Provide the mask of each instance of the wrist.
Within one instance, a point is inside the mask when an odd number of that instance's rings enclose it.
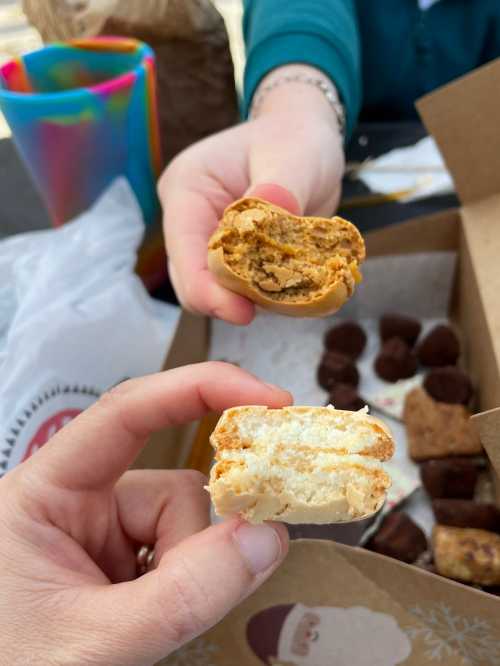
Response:
[[[322,119],[326,122],[343,138],[345,127],[345,116],[343,107],[340,101],[336,87],[329,77],[320,70],[308,65],[292,64],[274,69],[261,81],[254,94],[249,114],[251,120],[271,113],[313,116],[316,121]]]

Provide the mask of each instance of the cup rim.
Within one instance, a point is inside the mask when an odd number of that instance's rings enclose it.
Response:
[[[50,50],[54,50],[63,47],[69,47],[78,50],[91,50],[92,45],[116,44],[120,42],[134,46],[137,51],[141,52],[141,60],[135,67],[121,74],[109,78],[94,85],[72,88],[58,92],[23,92],[13,91],[0,86],[0,97],[21,102],[25,101],[30,103],[39,102],[66,101],[88,95],[105,91],[108,87],[119,88],[124,82],[129,80],[132,74],[143,70],[145,63],[154,61],[154,52],[150,45],[134,38],[106,35],[95,37],[53,42],[15,58],[9,60],[0,66],[0,73],[5,68],[16,62],[23,61],[26,56],[34,56]],[[94,51],[113,52],[112,48],[95,48]]]

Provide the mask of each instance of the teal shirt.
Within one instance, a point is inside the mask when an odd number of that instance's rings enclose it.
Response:
[[[359,118],[384,121],[416,118],[414,102],[422,95],[468,72],[500,55],[500,0],[441,0],[425,11],[420,10],[417,0],[244,0],[244,31],[247,53],[244,87],[244,110],[246,114],[254,92],[261,78],[277,66],[298,62],[313,65],[326,73],[335,83],[346,109],[348,136]]]

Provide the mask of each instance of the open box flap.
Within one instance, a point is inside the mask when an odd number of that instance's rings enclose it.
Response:
[[[498,301],[500,290],[500,272],[497,267],[500,254],[500,237],[498,222],[500,215],[500,133],[499,129],[500,107],[500,58],[492,62],[422,98],[417,103],[417,107],[427,128],[436,140],[455,182],[456,189],[463,205],[460,212],[462,220],[460,241],[461,251],[460,289],[461,321],[467,340],[466,356],[474,361],[472,369],[476,385],[481,387],[479,399],[481,409],[489,409],[500,405],[500,307]]]
[[[500,499],[500,408],[496,408],[473,416],[473,421],[479,432],[481,441],[487,453],[495,473],[495,485],[497,500],[497,504]]]
[[[432,251],[436,252],[457,251],[459,241],[460,216],[458,209],[449,209],[434,214],[422,216],[394,225],[387,226],[371,231],[365,235],[367,254],[369,258],[391,255],[404,254],[412,254]]]
[[[500,58],[492,62],[420,99],[417,103],[418,110],[429,132],[434,136],[454,180],[457,192],[463,204],[489,197],[500,192],[500,184],[498,176],[500,169]]]
[[[469,311],[466,316],[470,346],[481,340],[482,347],[477,349],[476,359],[479,364],[478,370],[481,383],[480,405],[484,411],[500,405],[500,304],[498,296],[500,292],[500,274],[498,261],[500,256],[500,193],[488,198],[473,202],[463,207],[461,211],[463,236],[462,243],[462,262],[470,262],[470,271],[462,271],[462,276],[469,275],[468,281],[462,279],[462,300],[469,303]],[[486,346],[490,346],[490,350],[486,350]]]

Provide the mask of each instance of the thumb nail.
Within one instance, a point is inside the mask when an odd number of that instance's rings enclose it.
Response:
[[[267,382],[263,382],[264,385],[274,391],[285,392],[286,392],[286,390],[279,386],[275,384]]]
[[[280,399],[284,402],[283,406],[288,404],[289,405],[293,404],[294,400],[293,395],[286,389],[280,386],[270,383],[264,382],[265,386],[274,392],[282,395]]]
[[[267,524],[257,525],[251,525],[243,522],[235,531],[233,535],[234,540],[248,568],[254,576],[265,571],[271,567],[280,557],[282,548],[281,541],[277,532],[273,527]]]

